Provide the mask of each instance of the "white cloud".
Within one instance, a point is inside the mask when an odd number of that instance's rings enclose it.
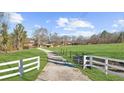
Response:
[[[1,20],[2,22],[13,23],[22,23],[23,19],[24,20],[21,14],[13,12],[6,12],[2,14],[4,15]]]
[[[98,34],[94,31],[74,31],[76,32],[71,33],[73,32],[67,33],[63,33],[59,34],[62,36],[64,35],[73,36],[80,36],[81,35],[85,37],[89,37],[93,35],[94,34]]]
[[[85,37],[89,37],[93,35],[94,34],[96,33],[93,31],[77,31],[73,34],[78,36],[81,35]]]
[[[85,28],[94,29],[94,27],[90,22],[82,20],[78,18],[60,18],[56,21],[57,23],[57,27],[63,28],[63,30],[74,30],[80,28]]]
[[[115,20],[113,25],[111,26],[113,27],[111,31],[110,32],[112,33],[116,32],[123,31],[124,27],[124,19],[118,19],[120,20]]]
[[[114,24],[111,26],[117,28],[118,26],[118,24]]]
[[[118,20],[118,24],[122,25],[123,27],[124,25],[124,20],[122,19],[120,20]]]
[[[64,27],[63,30],[69,31],[73,31],[77,29],[69,27]]]
[[[112,29],[110,32],[112,33],[117,32],[119,31],[116,29]]]
[[[56,21],[59,28],[60,27],[65,27],[69,22],[70,21],[66,18],[58,18],[60,19]]]
[[[75,20],[71,20],[70,25],[75,28],[79,27],[84,28],[94,28],[94,27],[90,22],[77,19]]]
[[[118,19],[120,20],[116,20],[112,26],[112,27],[116,28],[120,27],[124,27],[124,19]]]
[[[14,13],[8,13],[9,15],[9,22],[14,23],[22,23],[23,19],[24,20],[22,16],[20,15],[22,14],[16,13],[12,12]]]
[[[41,26],[36,24],[36,25],[33,26],[36,28],[41,28]]]

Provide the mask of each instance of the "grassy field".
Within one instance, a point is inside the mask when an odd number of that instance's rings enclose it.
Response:
[[[49,49],[59,52],[61,52],[61,49],[67,49],[68,52],[71,51],[75,54],[77,53],[80,54],[84,53],[85,54],[89,54],[93,55],[104,56],[112,58],[124,59],[124,44],[99,44],[95,45],[82,45],[68,46],[61,47],[57,48],[59,47],[51,48]]]
[[[40,70],[39,71],[37,70],[33,70],[24,74],[22,78],[22,80],[27,81],[31,81],[36,79],[38,75],[42,70],[46,64],[47,62],[47,58],[45,53],[37,49],[28,49],[30,50],[25,50],[13,53],[4,54],[0,54],[0,63],[5,62],[17,60],[22,59],[33,57],[38,56],[40,56],[41,66],[40,65]],[[10,81],[14,81],[12,80],[16,81],[20,80],[19,76],[14,76],[16,77],[12,77],[4,80]],[[6,68],[11,66],[8,66],[4,68]],[[10,73],[12,72],[8,72],[8,75]],[[0,76],[2,75],[4,74],[0,74]],[[0,69],[4,69],[2,68],[0,68]],[[6,74],[7,74],[7,73],[3,73]]]
[[[72,54],[73,57],[76,54],[85,54],[94,55],[108,57],[113,58],[124,59],[124,44],[99,44],[95,45],[78,45],[58,47],[50,48],[49,49],[59,53],[60,55],[61,53],[62,48],[64,50],[68,52],[63,54],[65,55],[61,55],[65,58],[70,62],[75,63],[72,60],[72,58],[70,58],[70,50]],[[82,70],[82,69],[78,64],[77,67],[79,67],[83,73],[87,75],[90,79],[95,80],[110,80],[108,81],[115,80],[124,80],[124,78],[118,77],[120,76],[110,75],[110,74],[106,76],[103,72],[98,70],[94,68],[92,70],[88,69]]]

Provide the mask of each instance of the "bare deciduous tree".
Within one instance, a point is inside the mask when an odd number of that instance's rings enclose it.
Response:
[[[38,46],[45,45],[43,44],[48,43],[48,32],[46,28],[40,27],[42,28],[37,28],[35,31],[33,36],[34,36],[35,41],[35,45]]]
[[[53,33],[52,35],[51,33],[50,40],[53,45],[60,45],[61,44],[61,40],[60,36],[56,33]]]

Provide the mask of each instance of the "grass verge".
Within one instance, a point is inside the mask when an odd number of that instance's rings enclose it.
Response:
[[[30,49],[28,50],[23,50],[18,52],[5,54],[0,54],[0,63],[11,61],[22,59],[33,57],[38,56],[40,56],[40,64],[41,62],[39,71],[37,70],[33,70],[29,72],[25,73],[24,74],[21,80],[19,76],[17,76],[5,79],[2,81],[21,81],[19,80],[24,81],[31,81],[36,79],[39,73],[41,73],[42,69],[44,68],[47,63],[47,55],[43,52],[37,49]],[[7,66],[8,68],[11,66]],[[8,74],[10,73],[9,71]],[[0,76],[2,75],[1,73]]]

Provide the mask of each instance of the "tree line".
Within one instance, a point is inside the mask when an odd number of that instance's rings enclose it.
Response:
[[[87,37],[83,37],[83,35],[77,36],[73,36],[65,35],[61,36],[56,33],[49,33],[49,31],[45,28],[41,27],[36,29],[35,30],[33,34],[32,38],[29,38],[34,41],[34,42],[33,46],[38,47],[43,46],[47,44],[52,44],[53,46],[64,45],[70,45],[93,44],[100,44],[117,43],[123,43],[124,41],[124,32],[120,32],[110,33],[105,30],[102,32],[98,34],[95,34],[90,37],[86,38]],[[26,30],[25,32],[25,27],[21,24],[16,24],[14,28],[12,33],[9,33],[8,29],[8,25],[5,23],[0,23],[0,51],[5,51],[3,52],[7,53],[7,51],[20,50],[24,49],[25,46],[24,46],[27,42],[28,38]]]
[[[10,34],[9,29],[9,24],[10,26],[9,19],[9,14],[3,13],[5,12],[0,12],[0,52],[4,52],[7,53],[7,51],[20,50],[24,48],[24,43],[26,42],[27,36],[27,32],[25,31],[25,27],[21,24],[16,24],[15,27],[14,27],[12,32]]]
[[[35,45],[38,46],[40,46],[46,44],[53,44],[54,46],[61,45],[71,45],[86,44],[101,44],[116,43],[123,43],[124,41],[124,34],[123,30],[122,32],[117,32],[111,33],[105,30],[104,29],[101,33],[92,35],[91,37],[84,37],[83,35],[77,36],[65,35],[61,36],[56,33],[48,33],[48,30],[45,28],[42,27],[37,29],[36,30],[34,34],[34,37],[33,37],[35,41]]]
[[[23,25],[21,24],[17,24],[13,30],[13,32],[12,33],[8,33],[8,25],[5,23],[1,23],[0,26],[0,50],[6,52],[7,54],[7,51],[15,50],[19,50],[23,49],[25,41],[26,41],[27,35],[26,31],[25,30]]]

